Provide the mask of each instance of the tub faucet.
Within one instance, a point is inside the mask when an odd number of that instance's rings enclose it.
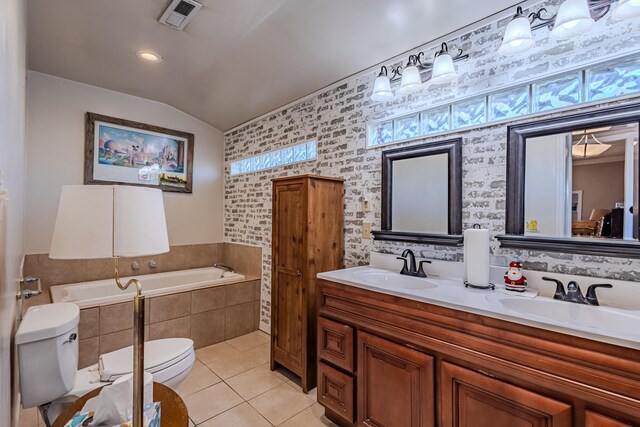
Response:
[[[407,249],[403,252],[401,257],[396,258],[403,261],[403,267],[399,274],[417,277],[422,277],[426,278],[427,276],[423,268],[423,264],[427,263],[431,263],[431,261],[423,260],[419,262],[419,266],[420,267],[416,268],[416,260],[415,255],[411,249]],[[407,265],[407,257],[409,261],[409,265]]]
[[[581,304],[598,306],[599,303],[596,292],[596,288],[612,288],[613,286],[609,284],[594,284],[588,287],[586,296],[583,295],[578,285],[575,281],[571,281],[567,284],[567,288],[566,292],[561,281],[546,276],[541,278],[546,281],[550,281],[556,283],[556,289],[553,299]]]
[[[230,272],[234,272],[236,271],[232,268],[234,267],[227,266],[227,265],[214,263],[213,267],[216,268],[217,268]]]

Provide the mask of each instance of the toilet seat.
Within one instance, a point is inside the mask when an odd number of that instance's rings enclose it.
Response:
[[[193,353],[193,341],[186,338],[171,338],[169,339],[162,339],[146,342],[144,348],[144,370],[155,375],[168,367],[175,365]],[[131,373],[133,369],[133,347],[131,346],[125,348],[101,355],[98,364],[100,380],[107,382],[112,382],[124,375]]]
[[[177,386],[190,371],[195,361],[195,354],[192,340],[184,338],[171,338],[145,342],[145,371],[150,372],[154,375],[154,382],[158,382],[171,387]],[[98,363],[77,371],[74,387],[61,399],[66,400],[79,397],[94,389],[114,381],[118,378],[132,372],[133,358],[133,348],[131,346],[101,355]]]

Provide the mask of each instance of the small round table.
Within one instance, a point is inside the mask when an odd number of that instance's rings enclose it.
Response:
[[[161,427],[188,427],[188,414],[186,406],[180,396],[170,388],[160,383],[154,382],[153,386],[154,402],[160,402],[161,418]],[[98,395],[103,387],[101,387],[90,392],[79,398],[57,418],[52,427],[62,427],[78,412],[82,409],[87,400]]]

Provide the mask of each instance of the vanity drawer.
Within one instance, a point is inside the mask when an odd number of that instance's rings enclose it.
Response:
[[[318,354],[319,358],[331,363],[336,366],[352,373],[354,372],[354,331],[352,327],[319,316],[318,321]]]
[[[354,378],[347,374],[343,373],[320,361],[318,364],[318,389],[317,396],[318,400],[324,407],[329,409],[335,414],[349,423],[353,423],[354,419]]]

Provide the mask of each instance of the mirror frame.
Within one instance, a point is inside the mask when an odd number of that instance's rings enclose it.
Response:
[[[424,243],[451,246],[459,246],[463,243],[462,228],[462,137],[443,141],[426,143],[382,151],[381,216],[381,231],[371,231],[376,240],[398,241],[416,243]],[[397,231],[392,230],[392,199],[393,183],[393,161],[433,155],[448,154],[448,234],[443,234]]]
[[[572,253],[579,254],[640,258],[640,241],[634,241],[618,239],[596,240],[581,240],[568,237],[541,237],[525,236],[525,198],[526,139],[536,137],[569,132],[580,129],[636,123],[640,127],[640,102],[574,114],[559,116],[512,126],[508,126],[506,200],[506,215],[505,234],[495,236],[501,243],[501,247]],[[640,182],[638,182],[635,191],[640,191]]]

